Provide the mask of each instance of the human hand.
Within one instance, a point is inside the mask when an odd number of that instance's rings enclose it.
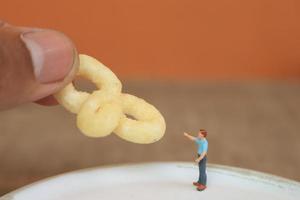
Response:
[[[198,163],[202,160],[199,158],[198,158],[194,160],[196,161],[194,162]]]
[[[67,84],[73,80],[79,64],[78,57],[75,47],[70,39],[63,34],[53,30],[32,28],[22,27],[18,27],[5,23],[0,20],[0,110],[11,108],[20,104],[28,102],[36,102],[45,105],[51,105],[57,103],[52,95],[62,88]]]
[[[188,137],[190,135],[188,133],[184,132],[184,134],[183,132],[184,136]]]

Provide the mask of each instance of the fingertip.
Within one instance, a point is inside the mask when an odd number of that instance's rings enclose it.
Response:
[[[77,57],[75,47],[69,38],[63,34],[57,31],[49,30],[34,30],[24,32],[20,36],[30,54],[34,74],[37,81],[43,84],[58,82],[63,80],[70,72],[73,68]]]
[[[0,57],[1,63],[0,102],[0,109],[7,109],[23,103],[31,102],[35,102],[42,105],[56,105],[57,103],[53,97],[48,97],[57,92],[73,80],[79,68],[79,58],[75,46],[69,37],[60,32],[53,30],[14,26],[0,20]]]

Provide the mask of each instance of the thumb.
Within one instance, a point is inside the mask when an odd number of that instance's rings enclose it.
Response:
[[[0,21],[0,110],[10,108],[23,103],[37,101],[55,93],[67,84],[74,78],[78,65],[78,56],[75,48],[71,40],[61,33],[53,30],[19,27],[13,26]]]

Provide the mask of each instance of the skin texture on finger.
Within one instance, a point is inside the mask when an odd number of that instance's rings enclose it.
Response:
[[[36,101],[53,94],[73,80],[78,68],[78,58],[76,50],[72,43],[73,50],[72,67],[68,66],[58,66],[50,72],[52,76],[58,76],[58,80],[53,82],[43,83],[37,79],[34,72],[32,56],[28,48],[20,36],[25,32],[32,31],[42,31],[42,29],[27,28],[10,26],[6,23],[0,22],[0,109],[7,109],[23,103]],[[62,34],[58,32],[54,32],[58,35]],[[64,68],[71,68],[69,70]],[[54,34],[50,32],[50,34]]]
[[[32,90],[35,86],[34,82],[35,84],[33,73],[33,68],[30,68],[31,64],[31,59],[29,54],[24,45],[21,41],[19,37],[20,31],[5,25],[5,26],[0,27],[0,71],[1,75],[0,80],[0,98],[1,102],[0,105],[0,109],[21,103],[24,98],[26,102],[28,91],[24,91],[24,87],[17,87],[21,84],[23,84],[23,80],[27,80],[27,88]]]

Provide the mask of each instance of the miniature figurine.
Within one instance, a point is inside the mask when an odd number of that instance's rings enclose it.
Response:
[[[192,136],[187,133],[184,132],[184,136],[193,141],[197,144],[198,148],[197,153],[198,153],[198,157],[195,161],[198,163],[199,169],[199,177],[197,182],[193,182],[193,185],[197,186],[197,190],[200,191],[202,191],[206,189],[206,184],[207,180],[206,169],[207,153],[208,149],[208,141],[206,140],[207,132],[206,130],[202,129],[200,129],[197,137]]]

